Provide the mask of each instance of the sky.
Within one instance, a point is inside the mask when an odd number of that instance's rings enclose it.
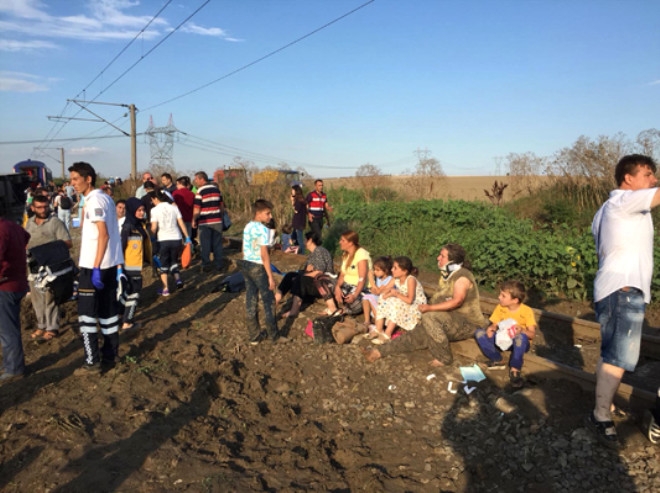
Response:
[[[137,133],[145,133],[152,117],[155,127],[166,127],[171,114],[176,129],[172,154],[176,171],[211,171],[230,165],[237,156],[261,168],[286,163],[315,177],[353,176],[360,165],[373,164],[385,175],[412,172],[421,153],[438,160],[447,175],[492,175],[507,172],[498,165],[507,154],[531,152],[544,157],[572,144],[582,135],[592,138],[621,132],[633,140],[643,130],[660,127],[660,0],[462,0],[0,0],[0,173],[10,173],[12,165],[27,158],[41,160],[60,176],[60,148],[65,148],[65,164],[87,160],[103,175],[127,177],[130,173],[130,139],[98,117],[127,132],[131,131],[126,107],[100,103],[137,106]],[[144,135],[137,135],[138,170],[148,169],[151,159],[150,140]],[[87,112],[70,100],[91,101]]]

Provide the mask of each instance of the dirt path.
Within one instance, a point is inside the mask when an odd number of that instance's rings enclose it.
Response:
[[[316,345],[302,332],[309,316],[322,305],[309,306],[292,325],[289,343],[247,345],[244,324],[244,295],[213,292],[220,280],[193,269],[183,273],[187,288],[168,298],[157,298],[155,284],[146,286],[138,315],[143,326],[136,334],[122,335],[120,364],[101,376],[76,377],[71,374],[82,362],[82,343],[71,329],[46,345],[32,342],[27,329],[23,334],[30,377],[0,387],[0,492],[67,492],[116,491],[130,492],[361,491],[651,491],[660,489],[659,452],[640,435],[634,415],[619,418],[619,430],[629,443],[620,454],[600,448],[582,425],[582,418],[592,404],[593,396],[569,382],[539,377],[514,394],[504,373],[492,374],[467,396],[459,384],[458,365],[471,365],[473,361],[457,361],[452,367],[438,371],[427,366],[428,354],[421,352],[366,364],[356,345]],[[65,306],[69,329],[75,321],[75,305]],[[31,310],[24,305],[25,329],[29,327]],[[447,390],[449,380],[460,390],[454,395]],[[276,265],[287,267],[286,260],[278,257]]]

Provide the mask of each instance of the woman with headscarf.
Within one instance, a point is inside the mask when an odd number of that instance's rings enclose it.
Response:
[[[122,329],[127,330],[137,326],[134,319],[142,287],[142,271],[143,265],[151,264],[152,252],[152,247],[149,234],[145,225],[145,208],[139,198],[131,197],[125,202],[125,220],[121,230],[121,240],[124,253],[124,264],[122,268],[122,273],[126,278],[120,280],[120,285],[124,291],[123,295],[119,300],[125,305]]]
[[[424,349],[428,349],[434,359],[429,363],[433,366],[440,367],[449,365],[454,361],[449,342],[472,339],[475,329],[487,326],[487,320],[482,313],[477,283],[470,269],[470,265],[466,258],[466,252],[462,246],[454,243],[448,243],[442,247],[437,259],[440,272],[437,290],[428,303],[418,305],[418,309],[422,314],[421,321],[414,330],[407,332],[397,339],[379,349],[370,348],[363,351],[367,360],[373,362],[381,357]]]

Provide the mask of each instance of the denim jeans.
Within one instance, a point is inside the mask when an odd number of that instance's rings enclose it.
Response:
[[[71,210],[65,210],[60,207],[59,209],[58,207],[58,217],[65,225],[68,231],[70,230],[71,224]]]
[[[25,370],[24,354],[22,344],[20,322],[20,305],[21,299],[25,296],[25,292],[18,292],[0,291],[0,342],[2,346],[3,362],[4,372],[13,375],[23,374]]]
[[[618,290],[595,304],[596,318],[601,327],[601,357],[604,362],[628,371],[634,371],[639,358],[642,329],[645,311],[645,305],[642,291],[635,288],[628,288],[629,291]]]
[[[274,311],[274,292],[269,289],[267,274],[263,265],[247,261],[240,261],[239,266],[245,280],[246,286],[246,323],[248,331],[248,336],[251,341],[257,340],[261,336],[261,331],[258,318],[258,305],[259,295],[261,295],[264,307],[266,327],[268,335],[272,340],[278,339],[278,331]]]
[[[527,335],[520,333],[514,337],[511,349],[512,353],[509,364],[512,369],[522,370],[524,354],[530,350],[530,344]],[[502,356],[495,343],[495,335],[488,337],[486,329],[478,329],[475,333],[475,340],[486,357],[493,361],[498,362],[502,360]]]
[[[202,266],[205,267],[211,264],[210,254],[213,253],[214,259],[214,263],[217,269],[222,269],[222,256],[223,252],[222,241],[222,233],[221,226],[201,226],[198,228],[199,240],[201,248]]]
[[[303,229],[295,229],[294,232],[295,237],[299,247],[298,255],[299,254],[301,255],[305,253],[305,240],[304,233]]]

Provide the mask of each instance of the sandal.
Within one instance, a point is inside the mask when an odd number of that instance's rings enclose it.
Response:
[[[371,343],[378,345],[382,345],[390,342],[391,340],[391,336],[387,335],[387,334],[383,332],[378,334],[377,338],[373,339]]]
[[[614,423],[611,421],[597,421],[592,411],[585,419],[586,424],[595,434],[599,442],[607,447],[614,449],[619,449],[620,444]]]
[[[31,334],[31,338],[35,340],[40,339],[43,337],[46,331],[43,329],[37,329]]]
[[[45,331],[45,332],[40,339],[42,341],[50,341],[53,339],[57,338],[59,335],[59,331],[55,330],[51,330],[49,331]]]

